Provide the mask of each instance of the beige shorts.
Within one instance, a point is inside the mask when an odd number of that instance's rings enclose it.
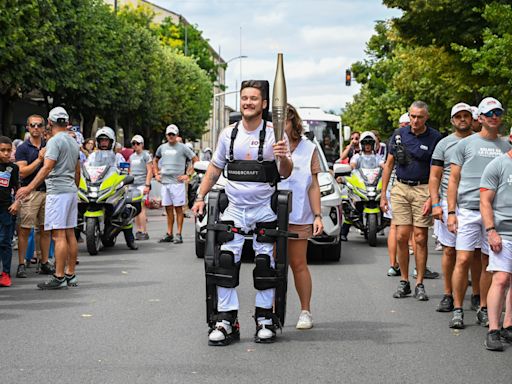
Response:
[[[46,192],[42,191],[33,191],[23,200],[20,207],[19,216],[19,223],[22,228],[32,228],[38,226],[43,226],[45,218],[45,208]]]
[[[423,216],[422,212],[424,203],[426,202],[429,196],[428,184],[423,184],[416,186],[410,186],[402,183],[397,180],[392,188],[390,196],[393,209],[393,224],[398,225],[412,225],[418,227],[428,227],[432,225],[432,217],[430,214],[427,216]]]
[[[288,238],[292,240],[297,239],[307,239],[313,236],[313,228],[312,224],[289,224],[288,231],[293,233],[297,233],[298,234],[298,238]]]

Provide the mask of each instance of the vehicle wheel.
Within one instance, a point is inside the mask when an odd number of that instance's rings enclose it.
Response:
[[[117,237],[110,238],[106,238],[104,235],[101,240],[104,247],[113,247],[115,245]]]
[[[341,257],[341,240],[338,240],[338,243],[328,246],[322,248],[324,248],[322,252],[322,259],[326,261],[336,262],[340,262],[339,261]]]
[[[87,250],[90,255],[97,255],[100,248],[101,243],[100,234],[100,230],[98,220],[95,218],[90,217],[86,219],[86,242]]]
[[[195,232],[195,249],[196,257],[199,258],[204,258],[205,252],[205,241],[203,241],[200,237],[198,232]]]
[[[368,217],[368,242],[370,246],[375,247],[377,244],[377,225],[378,227],[377,219],[377,215],[375,214],[369,214]]]

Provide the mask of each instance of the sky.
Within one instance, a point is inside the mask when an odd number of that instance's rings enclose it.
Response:
[[[152,2],[181,15],[203,32],[204,36],[224,60],[229,62],[226,74],[227,91],[234,91],[240,84],[240,79],[265,79],[271,82],[271,90],[276,68],[277,53],[283,53],[288,102],[296,106],[320,107],[326,111],[340,111],[359,90],[359,85],[353,82],[349,88],[345,84],[345,71],[353,62],[365,59],[366,43],[374,32],[375,21],[399,16],[399,11],[388,9],[378,0],[255,0],[251,1],[235,0],[149,0]],[[235,108],[235,95],[228,95],[225,103]],[[230,60],[242,55],[247,58]]]

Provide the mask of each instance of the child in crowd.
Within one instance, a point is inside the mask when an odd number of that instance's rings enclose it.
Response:
[[[19,169],[17,165],[10,160],[13,147],[11,139],[4,136],[0,136],[0,257],[2,265],[2,272],[0,276],[0,287],[7,287],[11,286],[11,281],[10,272],[12,257],[12,242],[14,231],[17,211],[19,207],[19,201],[14,201],[14,196],[19,184]]]

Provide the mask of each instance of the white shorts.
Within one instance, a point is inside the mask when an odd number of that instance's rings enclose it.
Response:
[[[443,246],[452,247],[452,248],[456,246],[456,234],[449,231],[447,227],[448,213],[447,200],[441,200],[441,206],[443,210],[443,222],[440,220],[435,220],[437,227],[436,233],[438,240]],[[458,210],[456,210],[458,216],[459,215]],[[476,248],[480,247],[479,243]],[[459,222],[459,229],[460,227],[460,220]]]
[[[392,209],[391,204],[390,191],[392,191],[388,188],[386,192],[386,196],[388,204],[388,211],[383,213],[383,217],[387,218],[391,220],[392,220]]]
[[[459,208],[457,217],[458,223],[457,227],[456,244],[455,246],[456,250],[473,251],[477,248],[481,247],[482,253],[489,255],[489,247],[486,233],[483,224],[480,211],[476,210],[471,210],[463,208]]]
[[[78,209],[78,197],[77,193],[65,193],[63,194],[46,194],[46,206],[44,226],[45,230],[60,229],[67,229],[77,227]]]
[[[503,272],[512,273],[512,241],[502,239],[502,250],[498,253],[494,253],[491,249],[489,256],[489,263],[487,267],[487,271],[492,272]]]
[[[162,206],[173,206],[180,207],[185,205],[186,201],[185,184],[181,183],[179,184],[162,184],[161,191],[162,202]]]

